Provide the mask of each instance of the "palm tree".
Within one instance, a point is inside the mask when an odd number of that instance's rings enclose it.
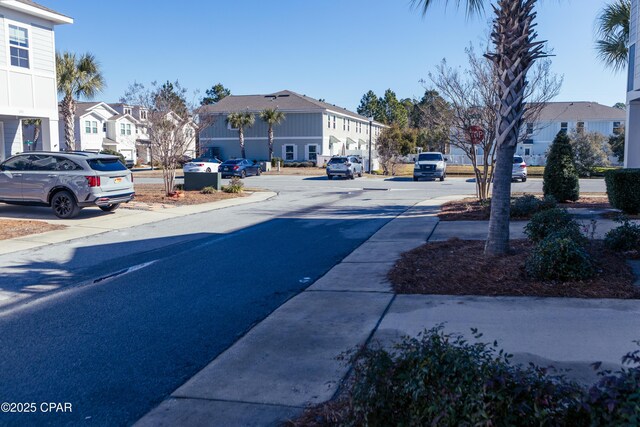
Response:
[[[255,122],[255,117],[252,113],[248,112],[235,112],[229,114],[226,119],[227,124],[228,124],[233,128],[237,129],[239,134],[239,141],[241,150],[241,154],[242,158],[246,158],[244,138],[244,128],[252,127]]]
[[[273,126],[281,123],[285,118],[285,114],[277,109],[268,108],[260,112],[259,116],[264,122],[268,124],[268,141],[269,155],[268,160],[271,161],[273,156]]]
[[[76,100],[83,97],[88,99],[92,98],[105,87],[105,82],[98,63],[94,56],[88,53],[82,55],[78,57],[73,53],[67,52],[62,53],[56,52],[56,59],[57,85],[58,92],[63,98],[60,104],[65,126],[65,139],[67,150],[76,149],[80,149],[80,147],[76,147],[74,132],[76,105]]]
[[[626,67],[628,60],[628,48],[630,24],[631,0],[615,0],[603,8],[600,15],[597,19],[597,34],[599,38],[596,42],[596,49],[600,60],[615,71],[620,71]]]
[[[534,21],[536,0],[496,0],[496,4],[492,6],[495,13],[491,38],[494,51],[485,55],[493,64],[499,77],[497,99],[498,115],[496,129],[496,162],[494,168],[494,185],[488,234],[484,253],[488,256],[506,255],[509,250],[509,224],[512,164],[524,112],[524,99],[527,83],[526,74],[537,59],[544,57],[543,42],[534,41],[537,36]],[[466,0],[467,15],[483,13],[485,4],[489,4],[488,0]],[[412,0],[413,5],[421,8],[424,15],[430,7],[436,0]]]

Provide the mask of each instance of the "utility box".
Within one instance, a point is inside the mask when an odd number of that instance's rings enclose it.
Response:
[[[219,191],[221,188],[221,174],[218,172],[213,172],[209,173],[205,172],[184,172],[184,191],[197,191],[201,190],[205,187],[212,187]]]

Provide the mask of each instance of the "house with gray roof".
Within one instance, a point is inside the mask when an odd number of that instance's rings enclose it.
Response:
[[[550,102],[542,109],[535,122],[523,123],[520,133],[521,137],[516,150],[516,154],[523,156],[526,162],[532,165],[545,165],[547,151],[558,133],[562,130],[569,132],[575,131],[580,132],[597,132],[607,137],[624,131],[626,119],[626,112],[621,109],[607,106],[593,102]],[[457,163],[469,163],[461,150],[452,148],[453,159]]]
[[[13,154],[35,148],[31,141],[24,143],[22,121],[26,119],[41,119],[41,136],[37,149],[59,150],[57,87],[56,78],[54,29],[56,25],[72,24],[74,19],[29,0],[2,0],[0,4],[0,87],[4,88],[0,93],[0,161]]]
[[[274,127],[274,156],[283,158],[287,162],[296,162],[307,161],[318,162],[333,155],[358,154],[364,157],[367,165],[369,143],[371,139],[373,157],[375,157],[375,141],[384,125],[341,107],[287,90],[263,95],[230,95],[215,104],[202,107],[200,114],[206,117],[212,123],[201,131],[199,137],[201,151],[211,149],[223,159],[241,156],[237,129],[232,129],[226,122],[227,115],[233,112],[250,112],[256,116],[255,124],[250,128],[244,130],[246,154],[250,160],[268,160],[268,126],[258,116],[261,111],[270,108],[285,112],[286,118],[282,123]]]

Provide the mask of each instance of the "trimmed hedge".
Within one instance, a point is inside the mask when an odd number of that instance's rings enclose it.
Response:
[[[605,172],[605,180],[608,198],[612,206],[623,211],[624,213],[634,215],[640,213],[640,169],[621,169],[619,170],[613,170]]]
[[[566,132],[560,131],[555,138],[550,148],[544,173],[543,180],[543,192],[545,196],[552,195],[558,202],[571,201],[576,201],[579,197],[579,184],[578,175],[575,164],[573,150]]]

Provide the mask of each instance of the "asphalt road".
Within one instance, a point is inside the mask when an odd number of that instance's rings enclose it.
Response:
[[[57,291],[24,306],[13,307],[0,313],[0,401],[28,403],[70,402],[74,411],[70,413],[0,414],[0,423],[22,425],[80,423],[87,421],[99,425],[122,425],[134,422],[229,346],[255,324],[327,271],[391,219],[416,202],[427,198],[419,191],[368,191],[344,189],[338,185],[317,190],[305,188],[304,182],[300,190],[290,189],[274,201],[197,215],[138,228],[130,234],[109,233],[78,241],[12,255],[11,265],[8,256],[3,257],[1,285],[20,280],[24,288],[44,282],[65,284]],[[137,266],[136,270],[109,279],[109,274]]]
[[[45,424],[127,425],[138,419],[280,305],[313,282],[395,216],[420,200],[451,194],[474,194],[474,185],[464,179],[449,179],[444,182],[414,182],[404,179],[360,179],[328,182],[325,177],[264,176],[246,179],[246,186],[260,186],[280,192],[276,199],[256,205],[247,205],[160,222],[0,257],[0,289],[18,286],[24,290],[43,284],[55,284],[57,290],[26,305],[0,309],[0,402],[30,403],[55,402],[72,404],[71,413],[0,414],[0,424],[32,425]],[[532,192],[542,184],[532,179],[518,187]]]

